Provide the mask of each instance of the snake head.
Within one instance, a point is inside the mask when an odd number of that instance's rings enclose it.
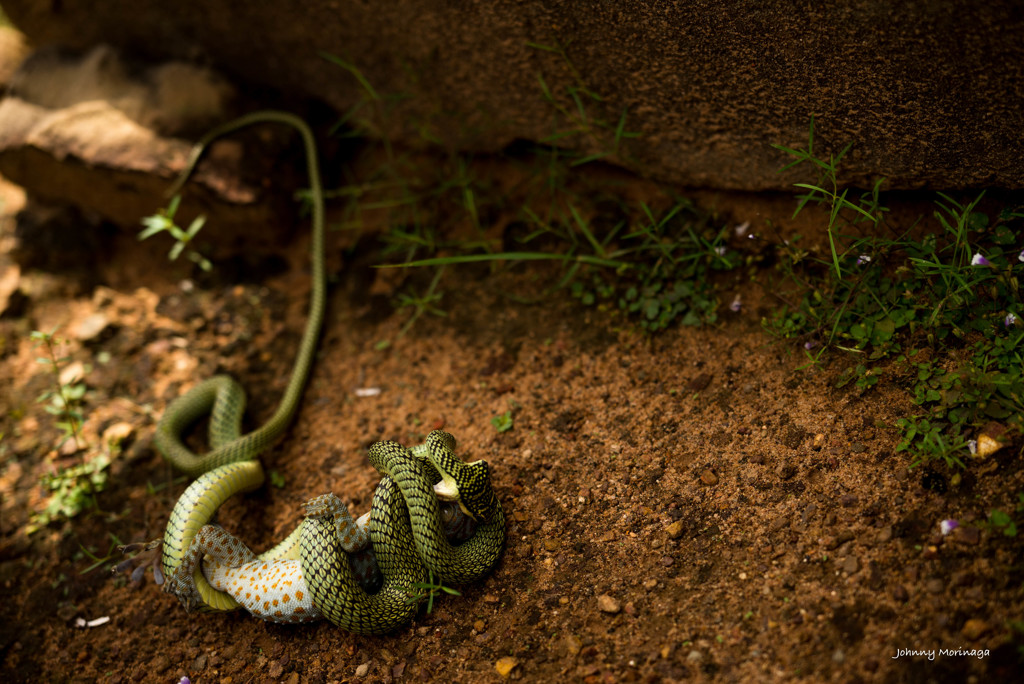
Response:
[[[427,435],[426,443],[430,460],[441,476],[441,481],[433,487],[436,495],[444,501],[457,501],[463,512],[477,522],[488,522],[497,507],[497,501],[490,484],[489,466],[486,461],[480,460],[470,463],[464,463],[456,457],[451,448],[455,440],[448,434],[438,429]]]
[[[486,461],[480,460],[475,462],[462,465],[462,475],[459,481],[460,505],[475,521],[483,523],[489,522],[498,506],[497,498],[491,486],[489,466]]]

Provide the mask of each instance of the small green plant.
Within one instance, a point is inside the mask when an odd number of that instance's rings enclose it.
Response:
[[[62,443],[68,439],[73,439],[76,450],[81,450],[83,446],[79,436],[79,427],[82,422],[82,415],[77,406],[85,396],[86,386],[82,382],[66,385],[61,380],[61,367],[71,359],[66,356],[58,356],[58,348],[65,344],[65,340],[55,337],[56,330],[49,332],[33,331],[29,336],[37,348],[42,347],[47,355],[36,359],[38,363],[48,366],[54,382],[55,390],[47,390],[37,398],[37,402],[45,404],[44,410],[57,418],[57,427],[61,429],[64,436]]]
[[[111,461],[111,455],[104,453],[94,455],[81,464],[60,469],[56,473],[44,475],[41,483],[50,493],[45,507],[40,511],[32,515],[27,531],[30,534],[56,520],[63,518],[71,518],[88,509],[97,508],[96,495],[105,488],[108,476],[107,469]]]
[[[508,410],[501,414],[492,417],[490,422],[499,433],[507,432],[513,428],[513,418],[511,410]]]
[[[887,209],[880,204],[880,182],[854,202],[846,190],[839,191],[838,164],[851,147],[823,160],[814,153],[814,123],[812,119],[806,150],[775,146],[796,159],[784,168],[807,162],[819,171],[818,182],[796,184],[808,193],[800,196],[797,213],[810,202],[824,203],[828,209],[829,258],[821,261],[790,243],[780,247],[780,268],[802,289],[802,297],[763,322],[764,327],[778,337],[802,341],[811,364],[832,348],[867,358],[840,374],[837,387],[854,382],[863,392],[885,378],[905,385],[922,412],[897,421],[902,436],[896,450],[914,455],[913,465],[935,460],[963,468],[975,428],[993,419],[1021,427],[1024,414],[1024,334],[1020,319],[1022,305],[1017,276],[1024,258],[1018,240],[1024,217],[1020,210],[1005,209],[993,220],[980,210],[984,192],[967,202],[939,193],[931,220],[919,219],[912,239],[909,231],[892,237],[855,237],[842,232],[866,221],[883,226]],[[934,352],[919,357],[922,348]]]
[[[634,215],[598,231],[575,205],[569,204],[567,215],[548,222],[524,206],[523,211],[534,230],[520,239],[525,245],[544,238],[553,251],[486,252],[429,258],[391,265],[405,267],[439,266],[480,262],[557,262],[564,270],[553,289],[566,288],[585,305],[615,308],[637,320],[641,327],[652,332],[664,329],[673,324],[695,325],[717,321],[718,298],[714,275],[735,269],[743,263],[742,253],[727,246],[728,229],[709,225],[709,219],[684,200],[680,200],[662,212],[642,203]]]
[[[200,216],[193,220],[187,229],[180,228],[174,221],[174,217],[179,207],[181,196],[176,194],[170,201],[167,207],[159,210],[156,214],[144,218],[142,222],[145,227],[137,236],[140,241],[162,232],[169,232],[176,242],[172,246],[168,256],[171,261],[176,260],[184,251],[189,260],[196,264],[204,271],[211,271],[212,263],[196,250],[191,248],[196,236],[205,223],[205,216]]]
[[[276,488],[281,489],[285,487],[286,482],[284,477],[275,469],[270,469],[267,474],[270,484]]]
[[[544,100],[553,108],[557,118],[555,132],[542,139],[541,143],[549,146],[549,152],[556,157],[562,155],[574,157],[568,166],[572,167],[619,155],[624,141],[639,137],[640,133],[626,130],[628,110],[624,108],[615,122],[595,116],[589,111],[589,107],[596,106],[607,109],[606,99],[587,86],[568,54],[566,45],[556,42],[553,46],[529,41],[528,46],[560,57],[562,64],[570,73],[573,83],[564,87],[564,92],[558,93],[550,88],[541,74],[537,76]],[[557,145],[575,137],[580,137],[598,151],[579,156],[574,153],[559,149]],[[610,148],[606,140],[611,135]]]
[[[884,179],[879,179],[871,192],[863,195],[857,203],[849,199],[849,189],[843,189],[840,193],[838,170],[841,161],[851,149],[852,143],[848,144],[837,154],[831,154],[827,160],[814,155],[814,118],[812,114],[806,149],[773,145],[771,146],[791,156],[795,159],[779,171],[784,171],[803,164],[809,164],[818,171],[817,183],[796,183],[795,187],[808,191],[804,195],[797,197],[800,201],[793,215],[798,215],[809,202],[827,203],[829,207],[829,217],[827,229],[833,265],[837,277],[842,278],[843,274],[838,249],[836,232],[839,227],[841,216],[844,211],[854,212],[852,222],[856,223],[865,220],[877,225],[881,213],[887,211],[879,205],[879,192]]]
[[[1007,513],[999,509],[995,509],[991,510],[987,521],[990,528],[994,530],[999,530],[1004,536],[1011,537],[1016,537],[1018,533],[1017,519],[1019,519],[1020,514],[1024,513],[1024,493],[1019,493],[1017,502],[1014,509],[1013,514]]]
[[[443,298],[443,292],[438,292],[437,287],[444,270],[442,265],[436,271],[426,291],[421,295],[412,295],[404,293],[398,293],[395,305],[396,309],[401,311],[409,307],[413,312],[403,325],[398,335],[399,339],[404,336],[420,316],[426,313],[441,317],[447,316],[447,312],[435,305]]]
[[[741,253],[727,247],[728,229],[708,226],[707,220],[687,201],[680,201],[659,216],[646,203],[641,203],[642,214],[630,230],[618,237],[618,249],[612,252],[619,262],[613,274],[607,268],[592,274],[590,281],[578,280],[572,284],[571,293],[588,306],[605,301],[638,320],[641,327],[650,331],[662,330],[673,324],[690,325],[713,323],[717,320],[718,297],[713,279],[714,273],[732,270],[741,264]],[[609,243],[613,234],[605,238]]]
[[[462,595],[459,591],[443,585],[443,580],[439,577],[435,580],[433,573],[428,570],[429,577],[428,582],[420,582],[414,583],[408,592],[409,596],[406,601],[407,604],[418,604],[425,599],[427,600],[427,614],[431,613],[435,598],[443,594],[458,596]]]
[[[64,518],[69,519],[87,510],[98,508],[97,495],[104,490],[108,480],[108,467],[115,457],[121,453],[121,438],[116,438],[103,445],[102,450],[90,449],[83,457],[83,463],[62,468],[53,473],[44,475],[42,484],[49,494],[45,507],[31,516],[26,532],[30,534],[54,521]]]
[[[30,534],[55,520],[74,517],[83,511],[97,506],[96,495],[104,489],[108,478],[107,469],[114,456],[120,452],[120,442],[110,442],[103,451],[96,451],[83,441],[81,434],[82,416],[79,406],[87,391],[84,383],[65,384],[61,379],[62,367],[70,358],[58,355],[58,348],[67,343],[52,332],[33,331],[30,336],[37,346],[45,349],[46,355],[36,360],[47,367],[54,380],[55,389],[43,393],[37,400],[45,404],[44,409],[58,418],[57,424],[63,432],[62,444],[69,439],[73,440],[76,452],[85,450],[80,464],[60,468],[42,477],[41,484],[48,493],[47,501],[43,509],[32,514],[26,532]]]
[[[123,542],[113,533],[108,531],[107,533],[111,543],[103,557],[99,556],[91,550],[81,545],[79,547],[79,552],[75,555],[75,560],[79,560],[84,557],[93,562],[79,571],[79,574],[86,574],[108,562],[116,559],[119,555],[117,552],[119,546],[123,546]]]
[[[940,421],[934,421],[923,415],[915,415],[897,420],[897,425],[903,437],[896,447],[896,453],[908,451],[916,455],[910,466],[912,468],[933,460],[941,461],[950,467],[964,468],[965,464],[961,458],[969,448],[969,441],[960,431],[947,434],[948,426]]]

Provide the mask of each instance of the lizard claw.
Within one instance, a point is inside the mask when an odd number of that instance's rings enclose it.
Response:
[[[154,540],[146,543],[137,542],[118,546],[117,550],[124,554],[136,554],[123,560],[112,567],[112,574],[130,573],[130,578],[132,582],[137,584],[143,582],[146,566],[153,567],[154,580],[157,585],[161,585],[163,581],[163,576],[160,570],[160,565],[162,540]]]

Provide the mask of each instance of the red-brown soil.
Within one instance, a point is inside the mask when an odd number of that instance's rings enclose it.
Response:
[[[765,334],[760,319],[778,302],[762,290],[768,271],[742,285],[744,308],[712,327],[676,329],[648,337],[622,318],[555,293],[532,305],[510,300],[506,292],[533,292],[536,269],[449,268],[440,284],[446,318],[425,315],[400,339],[405,317],[387,303],[406,276],[425,288],[431,272],[379,275],[367,267],[381,256],[368,246],[340,258],[339,235],[332,234],[330,304],[319,356],[293,429],[262,461],[284,481],[226,504],[219,521],[260,551],[278,540],[300,521],[302,501],[330,490],[361,512],[367,507],[378,475],[365,463],[365,447],[383,437],[413,443],[440,425],[458,437],[461,457],[490,461],[494,486],[508,515],[508,547],[494,572],[389,637],[359,638],[325,623],[299,627],[264,624],[244,614],[189,614],[149,581],[136,587],[91,564],[82,549],[104,557],[116,539],[127,542],[158,538],[185,483],[152,449],[153,425],[169,402],[195,381],[217,372],[232,372],[249,391],[251,425],[269,417],[283,388],[302,327],[308,292],[305,228],[296,225],[277,268],[234,281],[182,289],[183,267],[166,262],[166,244],[137,243],[133,235],[110,236],[88,273],[16,270],[9,254],[17,192],[7,189],[0,255],[0,278],[15,278],[28,298],[21,312],[0,320],[0,584],[0,676],[5,681],[194,682],[501,681],[500,667],[522,681],[766,681],[913,682],[1010,681],[1021,665],[1011,621],[1022,617],[1022,543],[983,526],[991,506],[1010,508],[1024,487],[1019,443],[970,468],[956,487],[944,467],[908,469],[909,456],[895,453],[896,420],[914,410],[904,387],[886,381],[867,391],[834,383],[850,360],[837,353],[808,369],[800,351]],[[97,509],[26,535],[29,515],[43,505],[39,477],[80,457],[61,455],[54,419],[33,400],[51,384],[27,333],[59,327],[71,358],[84,364],[86,441],[123,422],[131,429],[127,447],[112,465]],[[792,202],[719,197],[723,215],[786,226]],[[82,322],[99,313],[107,319],[102,333],[79,341]],[[514,428],[499,434],[490,419],[511,409]],[[958,518],[962,530],[943,538],[938,523]],[[75,620],[105,617],[108,624],[82,629]],[[357,397],[355,389],[380,387],[378,396]],[[901,655],[901,650],[934,651],[935,655]]]

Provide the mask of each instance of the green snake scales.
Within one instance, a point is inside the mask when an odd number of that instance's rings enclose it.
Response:
[[[409,621],[417,609],[409,594],[431,574],[453,583],[471,582],[487,573],[497,561],[505,541],[505,516],[491,487],[487,462],[464,463],[454,455],[455,438],[439,430],[429,434],[424,443],[409,450],[394,442],[379,442],[369,449],[370,463],[384,475],[372,498],[368,535],[384,578],[380,590],[369,594],[361,585],[346,554],[366,546],[342,502],[329,493],[306,503],[306,518],[283,542],[258,556],[221,528],[208,524],[221,504],[234,494],[258,488],[265,478],[258,456],[282,435],[294,416],[311,368],[324,316],[326,289],[324,258],[324,202],[313,135],[303,120],[286,112],[256,111],[212,130],[196,144],[171,194],[187,180],[208,144],[226,133],[257,123],[276,122],[296,128],[304,142],[312,199],[312,285],[308,319],[289,382],[277,410],[264,425],[244,435],[240,432],[246,397],[240,385],[228,376],[216,376],[197,385],[170,405],[156,428],[155,446],[170,463],[196,479],[184,492],[173,509],[162,543],[162,566],[166,591],[177,594],[188,609],[228,610],[243,606],[264,619],[285,622],[304,622],[324,617],[344,629],[363,634],[381,634]],[[440,497],[453,502],[478,524],[472,538],[454,547],[447,539]],[[208,415],[210,452],[197,456],[182,439],[190,427]]]

